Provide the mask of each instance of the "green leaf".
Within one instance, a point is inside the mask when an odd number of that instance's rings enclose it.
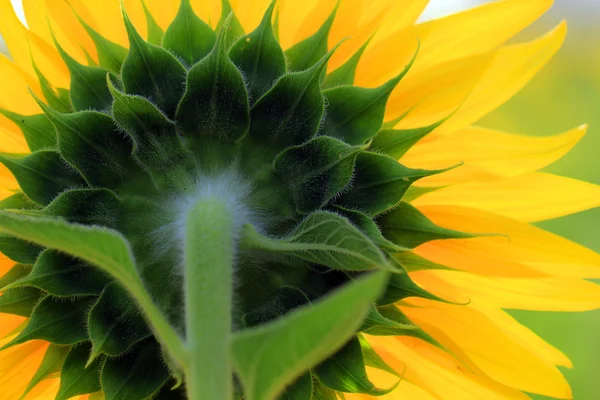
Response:
[[[176,55],[185,62],[189,68],[207,55],[213,47],[216,40],[216,36],[214,31],[194,13],[190,0],[181,0],[179,10],[175,18],[165,33],[162,46]]]
[[[288,61],[290,71],[304,71],[316,65],[328,52],[328,37],[338,9],[337,4],[330,15],[317,32],[286,50],[285,54]]]
[[[337,391],[349,393],[362,393],[374,396],[381,396],[391,392],[396,388],[399,382],[395,385],[388,389],[378,389],[367,377],[361,346],[357,337],[354,337],[339,350],[315,368],[315,374],[321,383],[330,388]]]
[[[359,62],[365,50],[370,42],[369,38],[348,61],[338,68],[327,75],[324,80],[322,86],[324,88],[331,88],[344,85],[353,85],[356,71]]]
[[[100,189],[75,189],[63,192],[58,196],[47,206],[42,210],[38,212],[39,215],[50,216],[59,216],[64,217],[67,221],[90,225],[97,225],[115,228],[121,217],[121,210],[122,206],[120,200],[115,193],[107,189]]]
[[[46,250],[38,258],[30,274],[12,283],[7,287],[12,288],[27,286],[33,286],[53,295],[63,297],[87,295],[96,295],[100,293],[108,281],[106,275],[85,263],[61,253],[50,250]]]
[[[385,280],[385,273],[378,272],[359,279],[337,290],[311,305],[300,308],[269,324],[236,333],[232,343],[232,352],[237,373],[245,389],[245,394],[249,400],[267,400],[274,399],[291,383],[303,373],[320,362],[343,345],[361,323],[373,299],[377,297]]]
[[[227,22],[222,28],[212,51],[201,61],[192,67],[188,74],[186,91],[177,110],[177,122],[179,127],[190,142],[194,152],[206,147],[206,140],[221,141],[232,143],[245,136],[249,126],[249,109],[248,96],[242,75],[227,55],[227,49],[225,45],[225,37],[229,23]]]
[[[186,160],[189,154],[185,148],[176,130],[175,122],[167,118],[165,114],[149,101],[141,96],[125,94],[115,88],[109,81],[109,87],[114,98],[113,107],[113,117],[122,129],[133,139],[133,156],[152,173],[165,173],[178,166],[187,165]]]
[[[449,239],[462,239],[475,237],[473,235],[441,227],[435,224],[413,206],[405,202],[400,202],[394,210],[381,216],[377,221],[382,230],[384,236],[394,243],[407,248],[414,248],[422,244],[432,240]]]
[[[33,310],[29,322],[22,332],[15,338],[7,344],[3,346],[0,350],[35,339],[39,339],[47,341],[51,343],[62,345],[71,345],[86,340],[87,334],[85,327],[85,318],[89,309],[95,298],[89,297],[78,299],[66,299],[62,298],[58,299],[48,295],[41,300]],[[25,290],[29,288],[19,290]]]
[[[388,240],[384,237],[376,223],[369,217],[361,211],[348,209],[338,206],[334,206],[333,209],[337,212],[344,216],[353,224],[363,232],[374,243],[384,250],[395,252],[406,251],[407,249],[397,245]]]
[[[396,206],[400,201],[410,185],[419,179],[446,171],[447,170],[437,170],[433,171],[407,168],[388,156],[370,152],[363,152],[358,155],[356,162],[356,173],[350,190],[344,193],[337,202],[342,207],[352,209],[356,208],[361,210],[371,217],[386,211]]]
[[[35,288],[16,288],[6,290],[0,297],[0,313],[4,313],[22,316],[25,317],[29,317],[39,300],[43,294],[41,291]]]
[[[131,145],[123,135],[116,130],[113,119],[106,114],[95,111],[81,111],[69,114],[61,114],[38,102],[48,117],[55,126],[58,138],[58,146],[61,154],[65,160],[82,174],[90,186],[114,188],[122,182],[126,174],[130,174],[136,170],[134,161],[130,158],[131,150]]]
[[[222,27],[225,23],[231,14],[231,20],[227,28],[226,41],[226,47],[230,48],[233,43],[240,37],[244,36],[245,32],[240,22],[236,16],[231,5],[229,0],[221,0],[221,17],[219,21],[215,30],[220,31]]]
[[[19,399],[21,400],[25,399],[27,394],[36,386],[45,379],[50,377],[61,370],[65,360],[71,349],[69,346],[59,346],[51,344],[48,348],[40,365],[24,392]]]
[[[56,148],[56,135],[54,127],[47,117],[43,114],[39,114],[27,116],[18,114],[4,109],[0,109],[0,114],[1,114],[16,124],[23,134],[30,150],[33,152],[40,150],[47,150]]]
[[[138,33],[123,9],[123,16],[130,44],[130,50],[123,64],[121,75],[124,87],[125,93],[141,95],[157,105],[167,116],[172,117],[175,113],[181,95],[181,91],[185,84],[186,68],[168,51],[158,46],[146,42]]]
[[[229,52],[229,56],[236,66],[243,72],[251,94],[256,99],[260,98],[273,84],[277,79],[285,74],[287,70],[285,56],[281,47],[274,35],[271,21],[275,4],[274,0],[267,10],[259,26],[252,32],[238,40],[233,46]]]
[[[298,212],[307,213],[321,208],[326,204],[344,188],[348,185],[353,175],[355,158],[363,148],[350,146],[339,140],[322,135],[302,145],[288,148],[278,155],[273,164],[273,168],[287,185],[291,192]]]
[[[401,130],[388,129],[379,131],[371,143],[371,149],[378,151],[395,159],[399,159],[412,147],[420,140],[442,124],[446,119],[428,126],[420,128]]]
[[[169,378],[169,373],[160,356],[161,352],[160,346],[156,342],[149,340],[139,344],[129,352],[119,358],[113,358],[106,361],[102,370],[101,380],[103,389],[107,400],[143,400],[152,397],[166,383]]]
[[[94,43],[98,54],[98,58],[100,66],[115,74],[120,74],[123,62],[127,55],[128,51],[127,49],[107,39],[87,24],[86,21],[75,12],[75,14],[80,22]]]
[[[90,344],[87,342],[73,347],[67,356],[62,367],[60,378],[60,385],[56,400],[66,400],[78,395],[88,394],[97,392],[102,389],[100,383],[99,374],[102,362],[98,361],[86,367],[86,361],[90,351]]]
[[[43,249],[42,247],[30,243],[6,234],[0,233],[0,252],[11,260],[23,264],[33,264]]]
[[[32,269],[32,265],[19,264],[15,264],[12,268],[1,277],[0,278],[0,290],[2,291],[6,290],[6,286],[26,276],[30,273]]]
[[[90,358],[90,362],[102,353],[115,356],[123,353],[133,345],[143,339],[151,335],[144,319],[140,313],[135,302],[126,291],[116,282],[112,282],[104,288],[100,297],[90,311],[88,318],[88,330],[93,349]]]
[[[83,180],[79,174],[67,165],[59,153],[55,151],[47,150],[41,150],[27,155],[4,154],[0,153],[0,163],[4,164],[11,172],[15,177],[20,187],[27,196],[36,203],[43,205],[47,205],[60,193],[70,188],[84,184]]]
[[[152,14],[148,9],[144,0],[142,0],[142,4],[147,24],[147,41],[152,44],[158,46],[162,46],[163,36],[164,38],[164,32],[158,24],[152,15]]]
[[[365,364],[367,366],[379,369],[387,372],[397,377],[401,377],[401,375],[388,365],[375,351],[362,334],[358,334],[357,336],[361,346]]]
[[[281,394],[278,398],[278,400],[310,400],[312,395],[313,389],[313,385],[312,376],[310,372],[303,375],[301,375],[298,379],[285,389],[285,392]]]
[[[242,234],[242,245],[247,248],[277,253],[281,252],[338,270],[344,270],[361,271],[373,269],[390,269],[382,252],[367,237],[344,218],[334,213],[321,211],[312,213],[307,217],[286,237],[277,239],[264,236],[259,233],[250,225],[246,225]]]
[[[261,97],[254,105],[251,110],[251,123],[249,133],[250,138],[256,142],[274,147],[278,150],[303,143],[314,137],[319,129],[324,112],[324,99],[320,89],[319,78],[335,48],[331,52],[324,56],[316,65],[305,71],[286,74],[279,79],[272,88]]]
[[[397,77],[377,88],[364,88],[352,86],[340,86],[324,90],[323,93],[328,102],[327,115],[323,128],[323,132],[330,136],[336,137],[352,145],[359,145],[363,144],[376,135],[382,125],[388,98],[399,82],[401,77]]]
[[[111,97],[106,84],[106,77],[108,73],[116,81],[118,80],[117,76],[102,68],[84,65],[79,63],[66,52],[55,38],[53,38],[55,46],[66,65],[69,70],[71,78],[70,83],[70,97],[73,108],[77,111],[93,109],[99,111],[108,109],[111,104]]]
[[[397,322],[387,318],[381,314],[376,306],[372,305],[364,322],[360,329],[361,332],[371,335],[382,336],[398,336],[407,335],[407,331],[417,330],[421,328],[413,324]]]

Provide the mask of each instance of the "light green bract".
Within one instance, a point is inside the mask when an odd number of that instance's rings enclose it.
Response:
[[[467,237],[463,234],[438,227],[403,200],[413,181],[442,171],[413,170],[395,160],[437,125],[404,132],[382,126],[388,96],[409,69],[377,89],[353,87],[354,72],[363,49],[337,70],[326,75],[327,62],[335,50],[326,49],[334,12],[317,33],[284,52],[273,29],[273,3],[256,30],[246,35],[233,13],[223,16],[216,33],[193,13],[189,1],[184,0],[173,23],[163,34],[148,13],[151,45],[139,35],[124,12],[130,50],[108,41],[81,21],[97,47],[100,63],[96,66],[81,66],[56,44],[71,74],[70,92],[54,91],[40,74],[45,99],[36,98],[45,114],[26,116],[0,111],[20,126],[32,152],[28,154],[0,154],[0,160],[14,175],[23,191],[0,203],[0,251],[18,264],[1,279],[0,312],[30,317],[22,331],[5,348],[39,338],[52,343],[27,392],[46,377],[61,371],[59,399],[101,391],[107,400],[141,400],[149,398],[208,400],[330,399],[343,392],[384,395],[394,388],[377,388],[366,376],[366,365],[393,372],[374,352],[362,335],[411,335],[435,343],[392,304],[409,296],[441,300],[413,284],[407,271],[443,267],[419,258],[410,249],[431,239]]]

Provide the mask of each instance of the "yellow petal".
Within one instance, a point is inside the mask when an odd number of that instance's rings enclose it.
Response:
[[[0,54],[0,81],[0,107],[12,111],[22,114],[33,114],[40,113],[40,109],[28,90],[29,87],[41,96],[39,86],[33,78],[7,58],[4,54]]]
[[[377,396],[376,399],[387,400],[439,400],[439,399],[418,386],[404,379],[402,379],[399,384],[393,392],[382,396]],[[374,400],[373,396],[362,394],[358,394],[344,393],[344,400]],[[367,373],[370,379],[379,387],[390,387],[385,385],[377,385],[377,375],[386,373],[385,372],[371,368],[367,368]],[[391,382],[393,386],[400,378],[394,377],[395,380]]]
[[[495,322],[479,311],[469,306],[452,305],[420,299],[411,301],[418,307],[401,307],[402,311],[415,323],[424,329],[437,340],[460,357],[465,357],[486,375],[499,383],[525,391],[560,398],[571,398],[571,392],[568,383],[556,367],[529,350],[529,343],[507,335],[497,326]]]
[[[499,235],[460,240],[441,240],[423,244],[416,249],[416,253],[432,261],[457,269],[492,276],[534,278],[543,274],[547,277],[582,278],[600,278],[600,255],[585,247],[531,225],[479,210],[452,206],[423,206],[418,209],[438,225],[459,231],[479,233],[495,233]]]
[[[13,153],[28,153],[29,149],[23,136],[16,126],[10,121],[1,116],[0,117],[0,152]],[[1,172],[0,176],[2,176]]]
[[[413,205],[418,207],[429,205],[464,206],[487,211],[525,222],[535,222],[554,218],[582,211],[600,206],[600,186],[578,180],[540,172],[534,172],[516,177],[497,180],[493,182],[473,182],[458,184],[427,193],[413,201]]]
[[[78,0],[76,2],[72,2],[73,8],[99,33],[107,39],[123,46],[128,47],[129,42],[123,21],[121,7],[119,1]],[[135,14],[138,18],[143,16]]]
[[[409,114],[398,123],[397,129],[412,128],[426,126],[436,122],[449,115],[458,108],[457,112],[450,119],[437,129],[439,134],[455,131],[473,123],[508,100],[524,86],[551,58],[560,47],[566,34],[566,24],[563,22],[546,35],[527,43],[505,46],[489,54],[492,58],[482,74],[476,71],[478,80],[476,85],[466,98],[458,96],[454,103],[436,105],[438,99],[435,94],[425,98],[414,107],[416,103],[410,104],[405,102],[406,91],[405,87],[412,88],[412,92],[418,91],[411,82],[414,79],[420,82],[426,82],[426,77],[436,70],[437,65],[425,71],[408,75],[391,96],[386,114],[387,118],[393,118],[403,114],[410,110]]]
[[[415,282],[427,290],[439,295],[434,286],[427,284],[428,279],[420,279],[420,275],[432,275],[444,281],[459,291],[470,300],[472,305],[476,307],[479,305],[509,309],[548,311],[588,311],[600,308],[600,286],[594,283],[579,279],[557,278],[537,278],[533,279],[494,277],[480,276],[475,274],[456,271],[422,271],[411,275]]]
[[[426,178],[417,182],[416,186],[433,187],[446,186],[452,184],[480,180],[493,180],[499,177],[511,177],[539,170],[564,156],[584,135],[587,130],[587,124],[557,135],[544,137],[534,137],[505,133],[485,128],[475,127],[468,127],[446,135],[438,135],[432,140],[415,145],[399,160],[405,165],[413,168],[434,169],[443,168],[463,162],[462,166],[442,174]]]
[[[406,367],[404,377],[410,382],[430,392],[434,397],[444,399],[479,400],[484,399],[488,400],[527,399],[528,397],[516,390],[508,388],[483,377],[476,376],[448,355],[419,340],[406,337],[399,338],[367,336],[367,340],[389,365],[401,371]]]
[[[0,352],[0,400],[11,400],[18,399],[23,392],[42,361],[45,352],[48,346],[48,342],[40,341],[31,341]]]
[[[156,0],[144,0],[145,3],[148,9],[157,23],[163,31],[167,31],[166,30],[173,20],[176,14],[179,7],[179,2],[174,1]],[[129,11],[129,7],[127,10]]]

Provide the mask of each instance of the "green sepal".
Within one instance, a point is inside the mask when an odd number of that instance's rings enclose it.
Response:
[[[402,267],[405,271],[409,272],[414,272],[426,270],[452,270],[452,268],[447,267],[424,258],[413,252],[406,251],[399,253],[393,254],[392,256]]]
[[[378,307],[378,311],[386,318],[390,320],[394,321],[400,324],[409,325],[413,325],[409,318],[394,305],[387,305],[389,306]],[[420,339],[436,347],[446,350],[443,345],[442,345],[422,329],[418,327],[418,329],[407,330],[403,335]]]
[[[376,88],[364,88],[352,86],[340,86],[324,90],[323,94],[328,101],[327,116],[322,131],[329,136],[336,137],[352,145],[361,145],[374,137],[382,126],[386,107],[389,96],[400,80],[401,75]]]
[[[160,345],[151,339],[138,344],[130,351],[119,358],[107,359],[102,369],[101,378],[102,386],[106,400],[143,400],[151,397],[162,388],[169,378],[169,373],[160,356],[161,352]]]
[[[94,189],[76,189],[65,191],[58,196],[47,206],[43,210],[39,211],[39,215],[64,217],[67,221],[82,224],[112,227],[116,227],[121,217],[121,204],[119,199],[114,192],[104,188]]]
[[[446,119],[426,127],[403,130],[385,129],[377,133],[371,144],[371,149],[372,149],[387,155],[395,159],[399,159],[420,140],[442,124]]]
[[[51,84],[38,68],[32,56],[32,65],[37,76],[44,97],[50,106],[58,111],[66,113],[73,112],[73,107],[71,103],[70,94],[69,90],[62,88],[56,88],[55,90]]]
[[[58,298],[48,295],[41,300],[34,308],[29,321],[27,325],[19,335],[0,349],[0,351],[18,344],[37,339],[44,340],[54,344],[63,345],[69,345],[81,342],[87,339],[87,333],[85,327],[85,318],[96,297],[87,297],[78,299]],[[14,290],[32,290],[36,290],[41,293],[39,290],[33,288],[13,289]]]
[[[365,365],[374,368],[376,368],[389,373],[394,376],[401,377],[401,375],[386,363],[376,352],[364,337],[361,333],[357,335],[359,341],[361,345]]]
[[[0,109],[0,114],[1,114],[16,124],[22,132],[25,139],[30,150],[33,152],[40,150],[56,149],[56,135],[54,127],[48,118],[43,114],[30,115],[28,116],[18,114],[4,109]]]
[[[146,42],[138,33],[127,15],[123,9],[123,16],[130,44],[130,50],[122,65],[121,76],[125,93],[141,95],[155,104],[169,117],[173,117],[181,95],[181,91],[184,86],[186,77],[186,68],[168,51],[158,46]]]
[[[55,400],[66,400],[78,395],[88,394],[97,392],[102,389],[100,384],[99,373],[102,366],[102,361],[98,360],[90,365],[85,365],[91,348],[90,343],[86,342],[73,347],[68,354],[63,364],[60,375],[60,386],[57,394]]]
[[[123,62],[127,55],[128,51],[127,49],[107,39],[91,27],[75,12],[76,15],[80,23],[93,41],[97,51],[99,63],[101,67],[115,74],[120,74],[121,69]]]
[[[0,313],[12,314],[25,317],[29,317],[43,295],[43,292],[35,288],[13,288],[5,291],[0,297]],[[1,348],[0,351],[5,348],[9,347],[10,343]]]
[[[251,110],[251,122],[249,134],[250,138],[262,145],[266,144],[279,150],[291,146],[303,143],[313,138],[319,129],[324,112],[324,98],[320,88],[319,76],[325,68],[327,62],[337,47],[336,47],[311,68],[305,71],[289,73],[281,77],[268,92],[263,95],[254,105]]]
[[[227,19],[231,14],[231,19],[227,28],[226,37],[226,48],[230,48],[233,43],[240,37],[244,36],[245,32],[231,5],[229,0],[221,0],[221,16],[219,21],[217,24],[215,31],[220,31],[223,26],[227,20]]]
[[[313,380],[312,375],[309,371],[308,373],[301,375],[298,379],[285,389],[285,390],[278,398],[278,400],[310,400],[312,395],[313,389]]]
[[[186,159],[190,156],[176,130],[175,122],[171,121],[166,115],[153,104],[141,96],[124,94],[118,90],[109,81],[109,87],[114,98],[113,107],[113,116],[117,123],[131,138],[133,142],[132,154],[150,174],[156,180],[158,175],[162,175],[175,168],[187,165]]]
[[[332,12],[323,24],[314,34],[286,50],[285,53],[290,71],[303,71],[308,69],[319,63],[322,58],[328,53],[328,43],[329,33],[333,24],[339,5],[337,3]],[[319,71],[319,79],[321,79],[320,73],[323,71]]]
[[[361,333],[377,336],[402,336],[407,335],[407,331],[415,330],[420,328],[414,324],[402,323],[389,319],[380,313],[379,309],[374,304],[369,311],[363,324],[360,329]]]
[[[355,160],[362,148],[350,146],[339,140],[324,135],[313,139],[305,144],[288,148],[278,155],[273,164],[273,168],[281,177],[290,190],[298,212],[303,213],[308,213],[321,208],[348,185],[353,175]]]
[[[6,287],[16,281],[26,276],[30,273],[32,269],[32,265],[20,264],[16,264],[0,278],[0,291],[4,291]]]
[[[383,235],[392,242],[404,247],[412,249],[422,244],[432,240],[447,239],[463,239],[475,237],[474,235],[454,230],[441,227],[435,224],[417,209],[411,205],[405,202],[400,202],[394,210],[381,216],[377,221],[382,230]]]
[[[212,50],[204,59],[192,67],[187,76],[187,86],[177,110],[177,123],[193,151],[198,153],[207,147],[207,142],[216,141],[230,144],[237,141],[246,135],[250,122],[248,96],[243,78],[240,72],[228,57],[225,39],[229,22],[225,22]]]
[[[52,250],[45,250],[38,258],[30,274],[10,284],[9,288],[26,287],[33,286],[55,296],[64,297],[90,295],[96,295],[100,293],[108,281],[106,275],[82,261]]]
[[[52,376],[61,370],[67,356],[71,349],[69,346],[60,346],[52,344],[48,347],[41,364],[34,375],[19,400],[25,399],[28,393],[40,383],[47,378]]]
[[[147,41],[151,44],[158,46],[162,46],[163,36],[164,38],[164,32],[158,24],[154,18],[152,14],[148,9],[144,0],[142,0],[142,5],[147,25]]]
[[[111,97],[106,84],[106,75],[110,74],[115,81],[118,81],[117,76],[103,68],[83,65],[70,56],[61,46],[54,37],[55,46],[66,65],[69,70],[71,79],[70,84],[70,96],[71,102],[75,111],[87,110],[92,109],[100,111],[108,109],[111,104]]]
[[[262,235],[251,225],[246,225],[242,233],[241,244],[243,248],[292,255],[308,261],[327,266],[333,269],[348,271],[362,271],[374,269],[390,270],[389,265],[380,249],[366,236],[345,218],[335,213],[320,211],[309,214],[290,234],[283,238],[270,238]]]
[[[358,279],[351,283],[333,292],[317,302],[290,312],[280,319],[258,327],[235,333],[232,343],[232,352],[235,369],[246,391],[245,395],[248,400],[259,400],[273,398],[282,393],[286,387],[309,369],[321,362],[330,354],[342,346],[354,333],[361,323],[373,299],[377,297],[386,278],[386,273],[377,272]]]
[[[390,275],[386,288],[381,297],[377,299],[376,304],[379,306],[383,306],[392,304],[409,297],[418,297],[447,303],[447,301],[423,289],[413,282],[408,273],[403,270],[399,264],[394,264],[397,266],[398,272]],[[393,258],[389,260],[393,265],[395,260]]]
[[[11,260],[23,264],[33,264],[42,250],[44,249],[39,246],[3,233],[0,233],[0,252]]]
[[[341,66],[327,75],[322,83],[322,87],[325,89],[345,85],[353,85],[358,64],[363,54],[370,42],[370,38],[362,45],[352,57]]]
[[[0,163],[4,164],[11,172],[14,176],[25,194],[32,200],[37,203],[43,205],[47,205],[60,193],[70,188],[77,187],[86,183],[77,172],[68,166],[58,152],[50,150],[40,150],[27,155],[5,154],[0,153]]]
[[[422,178],[443,172],[447,170],[425,170],[408,168],[402,165],[392,158],[385,155],[369,152],[361,152],[356,159],[355,175],[350,189],[337,200],[337,204],[346,208],[358,208],[371,217],[396,207],[411,184]]]
[[[194,13],[190,0],[180,0],[180,6],[177,15],[166,31],[163,38],[162,46],[180,58],[189,68],[203,58],[210,52],[214,45],[216,40],[216,36],[214,31]]]
[[[89,358],[89,363],[101,354],[115,356],[123,353],[136,343],[150,336],[151,334],[143,317],[140,313],[135,302],[124,288],[115,281],[107,285],[89,313],[87,326],[89,335],[93,348]]]
[[[357,227],[377,245],[382,249],[387,251],[396,252],[406,251],[407,249],[397,245],[386,239],[377,225],[372,219],[361,211],[348,209],[338,206],[333,206],[334,210],[349,219],[349,221]]]
[[[229,52],[229,56],[234,63],[244,74],[250,92],[255,101],[272,86],[275,81],[287,72],[285,54],[274,35],[271,21],[275,4],[274,0],[267,10],[259,26],[252,32],[238,40],[232,47]]]
[[[14,209],[25,210],[33,210],[38,209],[41,207],[29,199],[23,192],[18,192],[14,194],[1,200],[0,201],[0,210]]]
[[[330,388],[337,391],[349,393],[359,393],[368,394],[372,396],[381,396],[391,392],[397,387],[398,383],[388,389],[378,389],[368,378],[366,372],[361,345],[357,337],[353,337],[339,350],[314,369],[314,373],[321,383]]]
[[[40,103],[43,110],[55,126],[58,138],[58,146],[61,154],[68,163],[80,172],[90,186],[113,188],[119,187],[126,175],[136,171],[135,162],[130,158],[131,150],[131,143],[115,129],[114,121],[109,115],[95,111],[81,111],[69,114],[61,114]],[[106,86],[106,74],[104,78]],[[109,94],[112,104],[112,96]]]

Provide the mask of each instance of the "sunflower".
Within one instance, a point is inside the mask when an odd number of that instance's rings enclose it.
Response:
[[[600,278],[600,255],[530,224],[600,206],[600,187],[539,171],[568,152],[585,135],[586,125],[542,139],[472,125],[514,95],[559,49],[567,31],[565,22],[530,43],[504,44],[551,7],[551,0],[502,0],[430,22],[416,23],[428,1],[356,0],[122,0],[23,0],[27,26],[20,23],[9,0],[0,0],[0,29],[12,57],[0,57],[0,252],[0,399],[251,399],[521,399],[532,393],[571,399],[570,387],[557,367],[572,367],[568,358],[511,317],[505,310],[584,311],[600,307],[600,288],[585,279]]]

